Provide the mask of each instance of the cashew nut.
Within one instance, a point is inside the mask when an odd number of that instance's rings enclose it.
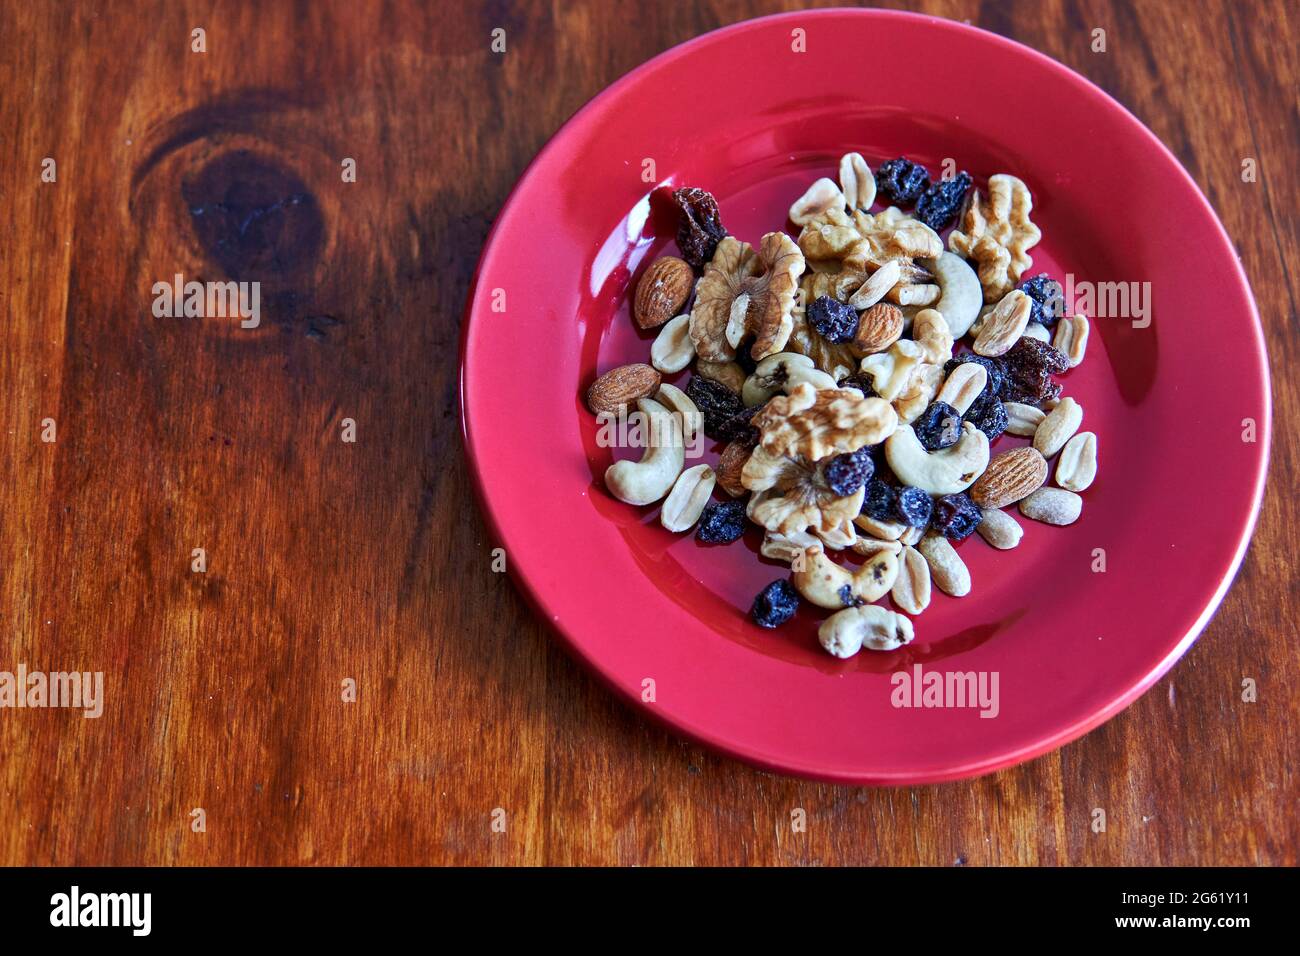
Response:
[[[789,390],[806,381],[817,390],[836,388],[836,382],[830,375],[816,368],[812,359],[804,355],[791,352],[780,352],[767,357],[758,363],[754,371],[746,380],[742,389],[742,399],[746,407],[761,405],[779,392]]]
[[[684,452],[680,418],[657,402],[649,399],[640,399],[637,407],[649,422],[649,435],[644,455],[638,463],[628,460],[615,462],[605,471],[605,484],[612,494],[620,500],[633,505],[646,505],[658,501],[668,493],[684,467]]]
[[[842,610],[828,617],[821,625],[818,632],[819,642],[827,652],[838,658],[850,658],[864,647],[871,650],[890,651],[909,643],[914,639],[914,628],[909,618],[875,604]]]
[[[934,308],[942,314],[948,325],[954,339],[959,339],[967,333],[978,316],[983,303],[983,294],[978,275],[962,258],[954,253],[946,251],[936,258],[921,261],[935,276],[942,293]]]
[[[891,552],[883,551],[873,556],[854,573],[830,560],[820,543],[805,549],[802,569],[795,570],[792,576],[794,586],[804,598],[819,607],[837,609],[877,600],[891,589],[898,573],[898,557]]]
[[[970,422],[965,422],[960,439],[951,447],[933,452],[926,451],[910,425],[902,425],[885,441],[886,460],[902,484],[914,486],[935,495],[946,495],[959,493],[971,486],[989,464],[989,444],[987,436]]]

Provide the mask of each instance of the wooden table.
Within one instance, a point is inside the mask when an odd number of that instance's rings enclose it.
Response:
[[[563,654],[492,561],[460,446],[457,381],[458,321],[488,227],[522,168],[568,115],[619,75],[680,40],[785,5],[768,2],[443,4],[322,3],[99,5],[5,1],[0,7],[0,192],[6,215],[0,262],[5,344],[1,357],[0,668],[104,670],[107,702],[99,720],[60,710],[0,710],[0,862],[35,864],[637,863],[642,864],[1294,864],[1297,860],[1298,566],[1296,333],[1298,9],[1293,2],[928,2],[926,11],[973,22],[1041,49],[1110,90],[1171,146],[1220,211],[1250,273],[1271,343],[1277,417],[1271,486],[1253,547],[1220,612],[1184,660],[1135,706],[1082,740],[1024,766],[958,785],[876,790],[817,785],[758,772],[679,740],[624,708]],[[179,272],[198,281],[265,272],[259,329],[238,330],[233,319],[153,319],[151,283]],[[234,210],[209,203],[229,179],[250,184]],[[790,832],[795,807],[807,810],[808,832]],[[1243,678],[1258,683],[1258,702],[1241,702]],[[1089,49],[1095,27],[1107,30],[1107,52]],[[1091,832],[1092,809],[1106,810],[1107,831]],[[506,30],[506,53],[489,50],[496,27]],[[1243,160],[1256,160],[1258,182],[1242,182]],[[271,196],[281,214],[258,215]]]

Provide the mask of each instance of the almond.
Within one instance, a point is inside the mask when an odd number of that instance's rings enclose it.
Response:
[[[971,488],[969,494],[974,503],[984,509],[999,509],[1016,502],[1042,487],[1047,477],[1048,467],[1045,458],[1035,448],[1026,446],[1002,453],[991,460],[988,467]]]
[[[693,269],[683,260],[672,256],[663,256],[653,262],[643,274],[637,286],[633,303],[633,317],[639,327],[645,329],[658,327],[679,313],[689,297],[694,281]]]
[[[885,303],[880,303],[870,307],[861,315],[855,337],[850,346],[853,353],[859,357],[885,351],[893,345],[901,336],[904,326],[904,317],[902,311],[896,306]]]
[[[589,388],[587,394],[587,403],[590,410],[597,415],[604,413],[617,414],[630,403],[642,398],[648,398],[657,392],[661,383],[661,374],[649,365],[641,364],[631,364],[610,370],[596,380]]]
[[[741,473],[753,450],[752,446],[743,441],[733,440],[725,448],[721,454],[715,470],[717,483],[728,495],[738,498],[745,496],[748,492],[741,482]]]

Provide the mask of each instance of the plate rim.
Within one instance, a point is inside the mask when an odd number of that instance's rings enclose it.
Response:
[[[928,14],[869,8],[830,7],[813,10],[782,12],[730,23],[682,41],[645,60],[593,95],[556,129],[528,163],[505,199],[487,236],[473,272],[463,312],[459,346],[459,396],[462,439],[475,496],[492,537],[504,546],[507,537],[487,494],[474,449],[474,432],[469,404],[468,350],[474,312],[482,300],[481,279],[493,258],[498,233],[546,158],[568,131],[651,70],[659,68],[725,36],[765,28],[780,22],[842,17],[919,22],[938,29],[978,34],[983,41],[1029,57],[1087,95],[1101,96],[1148,145],[1157,149],[1178,173],[1211,221],[1222,252],[1230,262],[1253,321],[1252,350],[1264,399],[1262,427],[1248,519],[1243,525],[1231,560],[1200,614],[1177,642],[1145,675],[1083,719],[1016,749],[1001,751],[960,765],[949,764],[929,770],[841,770],[769,753],[717,735],[685,718],[642,705],[638,693],[618,682],[559,625],[541,592],[516,561],[509,562],[507,572],[530,607],[543,620],[565,651],[634,712],[715,752],[780,775],[839,784],[878,786],[922,785],[974,778],[1032,760],[1077,740],[1126,709],[1172,669],[1212,620],[1241,568],[1259,520],[1271,462],[1273,405],[1272,383],[1263,328],[1254,294],[1233,240],[1197,182],[1165,143],[1121,102],[1079,72],[1028,45],[974,25]]]

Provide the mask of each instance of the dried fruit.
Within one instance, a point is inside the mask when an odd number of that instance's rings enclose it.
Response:
[[[931,525],[932,529],[949,540],[962,541],[975,531],[982,519],[982,512],[964,492],[940,497],[935,501]]]
[[[895,497],[895,514],[897,519],[910,528],[925,528],[930,521],[933,511],[933,500],[928,493],[918,488],[908,486],[900,489]]]
[[[803,256],[793,241],[783,233],[775,232],[764,235],[758,250],[729,236],[721,240],[696,287],[696,297],[690,315],[690,333],[698,355],[705,360],[716,362],[731,361],[737,357],[736,349],[752,334],[755,340],[748,350],[755,361],[782,351],[791,333],[797,286],[805,265]]]
[[[677,243],[685,261],[698,271],[711,260],[721,239],[729,235],[721,222],[718,206],[713,196],[705,190],[697,188],[681,188],[673,192],[673,199],[679,210],[679,226],[677,236]]]
[[[697,375],[692,377],[686,388],[686,394],[695,404],[703,416],[705,435],[719,441],[732,440],[721,436],[730,433],[734,419],[745,411],[741,396],[717,382]]]
[[[825,464],[824,475],[828,487],[837,495],[846,496],[854,494],[873,476],[875,468],[869,447],[864,447],[853,452],[839,455],[832,458]]]
[[[885,162],[880,166],[876,178],[878,191],[883,193],[894,203],[901,206],[913,204],[930,184],[929,174],[925,167],[901,157]]]
[[[662,256],[654,261],[645,271],[637,285],[633,301],[632,315],[638,326],[643,329],[656,328],[676,316],[689,298],[695,279],[692,269],[685,261],[673,256]]]
[[[632,402],[655,394],[661,383],[661,374],[649,365],[637,363],[615,368],[601,376],[589,387],[586,398],[589,409],[596,414],[617,414]]]
[[[972,183],[970,175],[963,170],[953,179],[932,184],[916,202],[916,217],[932,229],[939,231],[951,224],[960,211],[967,191]]]
[[[1060,283],[1053,279],[1046,273],[1041,273],[1021,283],[1019,287],[1033,302],[1032,308],[1031,321],[1040,323],[1044,326],[1050,326],[1062,317],[1064,309],[1063,291]]]
[[[1065,371],[1069,366],[1069,359],[1055,348],[1032,338],[1022,336],[1002,358],[1004,376],[1001,386],[997,391],[998,396],[1004,400],[1030,405],[1041,405],[1044,401],[1056,398],[1060,393],[1060,385],[1051,378],[1052,374]]]
[[[871,377],[860,372],[856,372],[839,379],[838,388],[852,388],[860,390],[865,397],[875,397],[877,394],[874,389]]]
[[[878,478],[873,478],[867,482],[860,513],[882,522],[894,522],[897,518],[896,506],[897,494],[895,488]]]
[[[1001,401],[987,389],[976,398],[964,418],[986,435],[990,442],[1001,436],[1007,428],[1009,421],[1005,407]]]
[[[765,587],[756,597],[751,608],[751,616],[755,623],[764,628],[775,628],[787,622],[795,613],[799,604],[799,595],[787,579],[778,579]]]
[[[1032,447],[1021,447],[1003,453],[993,458],[985,471],[969,490],[969,496],[981,509],[999,509],[1017,502],[1042,486],[1047,478],[1048,466],[1044,457]]]
[[[711,503],[705,506],[698,522],[696,537],[701,543],[730,543],[740,538],[744,533],[746,518],[746,507],[743,501],[729,501],[718,503]]]
[[[942,401],[936,401],[930,405],[922,415],[912,423],[915,432],[919,441],[927,451],[937,451],[955,445],[961,435],[962,416],[956,409]]]
[[[853,340],[858,326],[858,313],[854,308],[829,296],[822,295],[815,300],[807,308],[806,316],[809,324],[828,341],[839,344]]]

